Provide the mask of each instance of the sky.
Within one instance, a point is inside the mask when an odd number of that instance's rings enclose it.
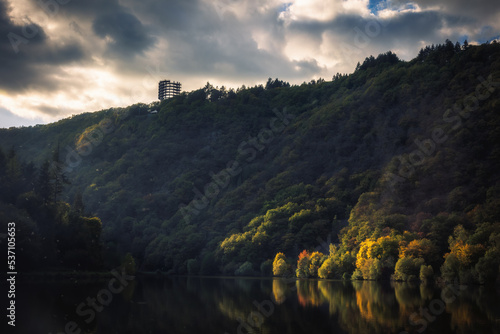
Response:
[[[447,39],[462,42],[467,39],[470,44],[483,43],[498,38],[500,34],[500,1],[496,0],[386,0],[114,0],[0,0],[0,127],[23,126],[48,123],[80,113],[130,105],[138,102],[149,103],[157,100],[158,81],[168,79],[181,82],[183,91],[191,91],[204,87],[208,81],[215,86],[230,88],[263,84],[271,77],[297,84],[320,78],[329,80],[337,73],[352,73],[357,63],[372,55],[393,51],[403,60],[410,60],[426,45],[442,43]]]

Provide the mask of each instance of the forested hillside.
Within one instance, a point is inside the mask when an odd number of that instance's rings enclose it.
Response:
[[[331,81],[319,80],[294,86],[277,79],[255,87],[230,90],[210,86],[150,105],[141,104],[79,115],[48,125],[0,130],[1,221],[14,221],[21,226],[27,260],[50,253],[47,261],[33,261],[28,267],[109,268],[130,252],[141,270],[160,270],[177,274],[271,275],[292,272],[300,277],[349,277],[369,279],[388,277],[403,279],[441,274],[446,280],[458,276],[462,281],[493,282],[499,274],[500,255],[500,45],[463,46],[449,42],[423,49],[415,59],[406,63],[390,52],[364,60],[351,75],[335,75]]]

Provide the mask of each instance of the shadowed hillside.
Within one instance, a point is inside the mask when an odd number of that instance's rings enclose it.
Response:
[[[315,271],[300,272],[306,276],[342,277],[379,278],[393,274],[420,275],[413,269],[427,264],[446,278],[458,275],[465,281],[485,281],[497,278],[500,258],[500,114],[500,44],[462,47],[449,42],[424,49],[410,62],[401,61],[391,52],[366,59],[351,75],[335,75],[332,81],[317,80],[297,86],[271,79],[264,85],[233,91],[210,86],[151,105],[140,104],[79,115],[48,125],[0,130],[1,221],[14,221],[24,229],[27,259],[41,249],[53,255],[34,264],[32,268],[82,264],[86,249],[94,254],[85,267],[112,267],[129,251],[141,270],[161,270],[179,274],[270,274],[276,254],[282,252],[294,266],[297,256],[311,264],[313,254],[300,252],[318,250],[323,253]],[[62,256],[73,250],[73,237],[82,253]],[[317,271],[328,258],[331,271]],[[59,235],[68,242],[63,246],[54,241]],[[70,183],[56,178],[64,176]],[[100,232],[100,243],[94,239]]]

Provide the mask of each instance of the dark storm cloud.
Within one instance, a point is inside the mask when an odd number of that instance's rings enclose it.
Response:
[[[387,38],[385,43],[416,42],[423,39],[424,36],[425,39],[432,40],[436,38],[442,38],[439,34],[439,30],[443,28],[444,25],[448,20],[440,14],[436,12],[406,12],[408,13],[403,13],[390,20],[382,21],[383,27],[383,38]]]
[[[293,22],[288,28],[291,34],[307,34],[310,40],[318,40],[327,31],[338,37],[342,44],[337,49],[345,49],[334,54],[346,57],[351,56],[357,51],[356,55],[362,58],[395,49],[413,50],[412,57],[415,57],[422,41],[428,44],[437,43],[443,43],[446,38],[457,42],[461,37],[460,29],[478,24],[476,19],[469,17],[461,17],[430,10],[429,11],[413,12],[408,11],[399,13],[393,17],[388,18],[372,17],[364,17],[346,14],[337,16],[329,21],[301,21]],[[453,33],[443,36],[442,28],[449,28]]]
[[[146,28],[144,26],[134,15],[121,11],[98,15],[93,22],[93,30],[96,35],[103,39],[109,37],[111,41],[107,42],[108,50],[113,53],[119,54],[125,56],[138,53],[139,54],[151,47],[154,43],[154,38],[149,35]]]
[[[121,3],[130,8],[135,12],[142,14],[143,17],[147,17],[154,22],[155,26],[163,31],[167,30],[190,31],[199,27],[203,27],[209,31],[216,29],[220,22],[220,20],[212,8],[203,3],[198,0],[170,0],[166,1],[148,0],[141,1],[135,0],[126,0]]]
[[[59,2],[64,3],[57,7],[57,11],[56,12],[48,10],[45,12],[55,12],[52,14],[57,15],[61,13],[88,20],[94,18],[98,14],[108,14],[123,9],[118,0],[67,0]],[[29,0],[33,5],[39,7],[41,2],[47,3],[51,0],[44,1],[36,0]]]
[[[439,11],[444,13],[470,17],[471,16],[478,18],[488,19],[492,16],[497,16],[500,8],[500,2],[497,0],[442,0],[438,1],[432,0],[419,0],[415,1],[401,0],[390,0],[394,3],[415,3],[423,9],[426,9],[439,7]]]
[[[48,115],[51,116],[56,116],[64,114],[65,110],[63,110],[59,109],[47,104],[42,104],[44,105],[37,106],[36,109],[38,111],[42,114]]]
[[[466,29],[469,38],[483,42],[489,38],[498,38],[498,24],[500,21],[500,1],[496,0],[477,0],[473,1],[467,0],[442,0],[438,1],[432,0],[420,0],[416,1],[402,0],[390,0],[386,2],[393,8],[403,7],[409,4],[415,4],[424,11],[433,11],[442,15],[450,25],[452,27]],[[491,29],[493,24],[497,27]]]
[[[0,0],[0,36],[4,37],[0,39],[0,88],[9,92],[14,92],[19,93],[33,89],[44,91],[53,90],[58,88],[58,84],[50,78],[58,72],[58,66],[75,61],[80,60],[84,57],[84,52],[78,44],[74,43],[68,43],[64,45],[60,45],[52,43],[42,27],[36,24],[31,23],[28,18],[25,24],[21,25],[15,24],[11,19],[9,15],[9,8],[6,1]]]
[[[154,45],[155,40],[150,32],[150,28],[146,27],[139,19],[117,0],[71,0],[65,4],[58,6],[57,15],[68,17],[72,18],[71,28],[82,35],[81,23],[92,22],[92,32],[99,38],[106,40],[107,48],[107,55],[122,57],[127,59],[134,55],[141,53]],[[29,0],[35,5],[39,5],[39,0]]]
[[[219,31],[216,36],[202,32],[187,36],[183,35],[172,37],[180,39],[176,42],[176,47],[183,44],[185,48],[182,53],[178,53],[175,49],[171,54],[172,59],[176,65],[185,73],[214,73],[214,71],[220,70],[219,64],[231,65],[233,69],[237,69],[237,74],[246,77],[259,76],[263,76],[274,73],[279,73],[283,74],[288,70],[291,65],[283,58],[280,51],[273,54],[268,51],[259,49],[257,44],[248,32],[244,31]]]
[[[165,59],[166,66],[185,75],[195,75],[226,76],[231,74],[235,77],[244,77],[250,80],[258,79],[265,80],[269,76],[278,76],[290,78],[318,73],[320,69],[314,61],[304,66],[288,59],[283,53],[284,33],[283,22],[278,20],[278,7],[265,13],[257,13],[255,8],[250,6],[245,14],[247,20],[240,19],[234,11],[238,9],[236,3],[231,1],[214,2],[188,1],[182,0],[163,2],[153,0],[137,1],[128,0],[123,2],[142,18],[147,18],[154,27],[154,34],[165,38],[169,46]],[[257,29],[265,30],[279,46],[272,50],[260,48],[252,33]]]

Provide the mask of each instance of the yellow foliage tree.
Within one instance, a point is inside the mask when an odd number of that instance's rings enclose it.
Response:
[[[426,259],[436,253],[435,247],[429,239],[423,238],[425,239],[418,239],[410,241],[408,244],[402,244],[399,249],[399,258],[409,257],[416,258],[422,258]]]
[[[325,256],[322,252],[315,251],[310,255],[309,266],[309,276],[312,277],[318,277],[318,270],[321,266],[325,260]]]
[[[286,262],[286,257],[283,252],[278,252],[280,253],[277,253],[273,262],[273,275],[276,276],[283,276],[287,274],[289,270],[289,266]]]

